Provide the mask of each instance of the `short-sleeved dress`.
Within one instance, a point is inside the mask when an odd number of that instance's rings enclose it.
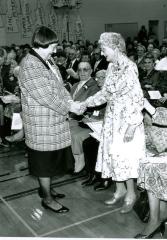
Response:
[[[87,105],[90,106],[100,105],[107,101],[107,104],[101,136],[101,140],[99,145],[98,156],[96,166],[96,171],[101,172],[103,178],[111,178],[116,181],[124,181],[129,179],[138,177],[139,162],[145,159],[145,136],[144,132],[142,111],[144,102],[143,99],[143,93],[138,78],[138,72],[136,64],[131,61],[124,55],[121,65],[117,65],[109,64],[104,85],[101,91],[86,100]],[[137,126],[135,132],[133,140],[127,143],[123,141],[125,133],[129,125],[135,125]]]

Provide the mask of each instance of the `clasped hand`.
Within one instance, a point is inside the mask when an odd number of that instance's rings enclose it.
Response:
[[[78,115],[81,115],[85,112],[86,108],[87,108],[85,103],[83,101],[83,103],[78,101],[74,102],[75,101],[70,101],[70,111]]]

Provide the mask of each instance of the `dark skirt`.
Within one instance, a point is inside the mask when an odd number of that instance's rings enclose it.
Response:
[[[74,160],[71,148],[71,146],[59,150],[51,151],[39,151],[28,148],[28,157],[29,171],[31,175],[38,177],[52,177],[57,175],[64,174],[68,172],[73,170],[74,166]]]

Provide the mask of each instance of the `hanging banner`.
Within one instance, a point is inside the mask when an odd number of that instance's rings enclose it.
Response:
[[[41,5],[40,0],[37,0],[37,7],[35,11],[35,22],[36,26],[46,25],[45,24],[45,18],[43,9]]]
[[[50,28],[57,33],[58,29],[58,21],[57,16],[53,8],[51,8],[49,15],[48,23],[48,27]]]
[[[1,14],[0,16],[0,27],[3,27],[4,26]]]
[[[30,12],[31,12],[30,9],[29,0],[21,0],[21,9],[22,13],[21,20],[22,30],[22,34],[23,38],[28,38],[32,36],[32,22]]]
[[[15,0],[7,0],[7,7],[6,22],[6,31],[9,32],[19,32],[18,21],[19,23],[18,19],[18,16],[17,11],[16,4]]]
[[[76,19],[76,27],[75,31],[76,35],[76,40],[79,40],[84,39],[83,28],[82,20],[81,19],[79,15],[78,15]]]
[[[66,14],[65,13],[63,17],[62,30],[62,38],[61,36],[62,40],[70,40],[68,38],[69,30],[69,26],[68,15]]]
[[[78,7],[79,4],[81,4],[81,0],[51,0],[51,3],[53,7],[59,8],[64,7],[68,7],[73,8]]]

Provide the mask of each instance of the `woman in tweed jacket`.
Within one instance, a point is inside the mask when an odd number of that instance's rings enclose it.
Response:
[[[46,27],[43,26],[36,29],[32,38],[32,45],[33,47],[27,55],[21,60],[19,75],[19,83],[21,91],[22,110],[26,144],[28,148],[28,158],[30,174],[37,177],[40,185],[39,194],[43,199],[42,202],[42,206],[59,213],[66,212],[70,210],[53,199],[57,198],[61,198],[65,196],[64,194],[59,194],[50,189],[51,185],[51,178],[61,171],[61,172],[67,170],[67,159],[69,166],[72,159],[70,129],[69,131],[68,113],[70,109],[71,99],[70,95],[64,87],[63,85],[63,81],[57,67],[49,64],[48,60],[50,56],[56,48],[58,40],[56,35],[53,31]]]

